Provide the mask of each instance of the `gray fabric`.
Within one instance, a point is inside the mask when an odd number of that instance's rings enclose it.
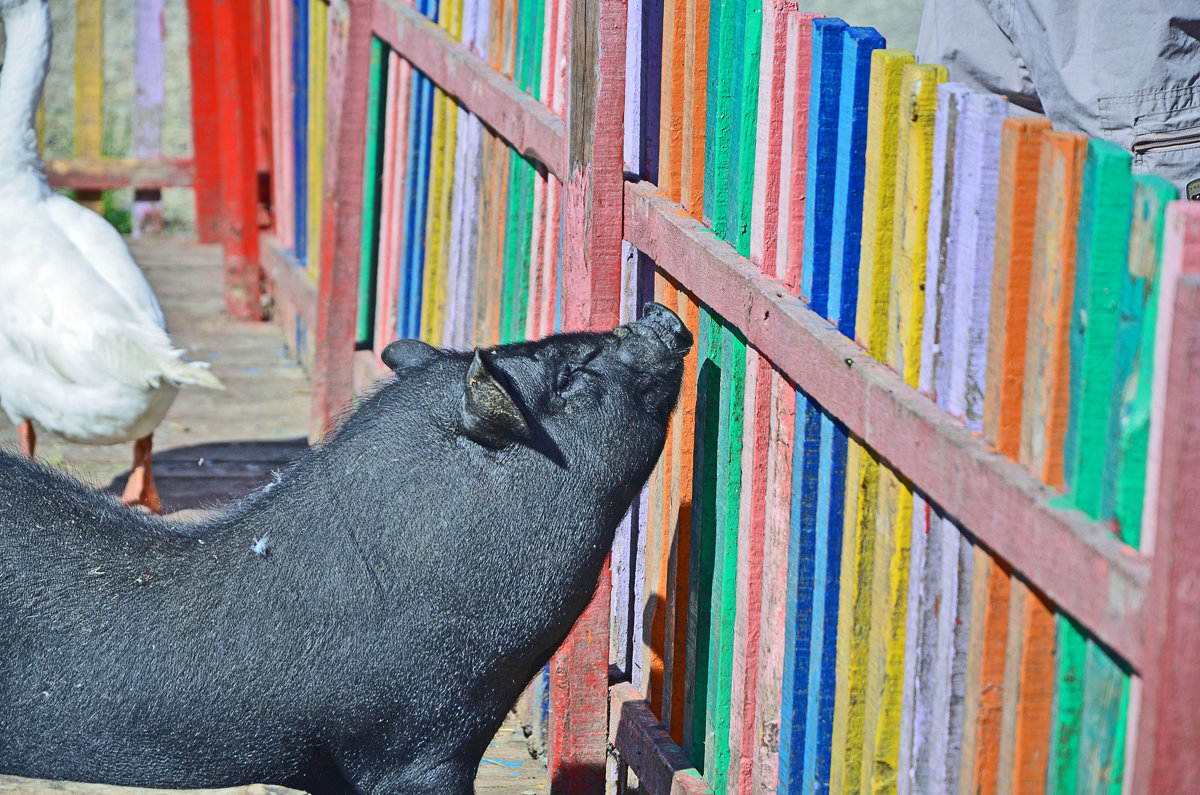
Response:
[[[1196,0],[926,0],[917,50],[918,60],[945,64],[951,80],[1006,96],[1015,106],[1046,115],[1057,128],[1106,139],[1134,152],[1134,173],[1154,173],[1171,180],[1182,192],[1187,182],[1200,177],[1200,2]]]

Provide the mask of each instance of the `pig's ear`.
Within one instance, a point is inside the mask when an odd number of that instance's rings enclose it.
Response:
[[[399,339],[386,346],[381,355],[382,362],[393,371],[398,372],[427,364],[442,354],[438,349],[418,339]]]
[[[489,370],[477,349],[467,374],[461,406],[460,427],[463,435],[482,445],[494,448],[502,447],[512,442],[531,439],[532,435],[529,427],[520,410],[506,388]]]

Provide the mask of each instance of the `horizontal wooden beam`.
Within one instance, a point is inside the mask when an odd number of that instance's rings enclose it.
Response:
[[[379,0],[374,3],[373,32],[457,101],[477,116],[519,153],[542,163],[560,180],[565,181],[565,126],[563,120],[475,55],[464,45],[450,38],[445,31],[402,0]]]
[[[1149,573],[1149,560],[1118,540],[1109,525],[1093,521],[1077,510],[1057,507],[1057,494],[1024,468],[992,450],[957,419],[942,410],[788,292],[780,282],[765,275],[649,183],[639,182],[625,185],[624,237],[738,330],[783,373],[890,466],[995,554],[1091,631],[1137,671],[1142,671],[1145,643],[1143,613]]]
[[[194,180],[194,164],[191,158],[157,158],[147,159],[127,158],[115,159],[75,158],[50,159],[45,162],[45,169],[51,185],[56,188],[79,190],[105,190],[130,187],[145,189],[160,189],[166,187],[192,187]]]
[[[641,695],[631,683],[623,682],[611,686],[609,690],[609,741],[619,752],[622,758],[638,777],[642,791],[675,795],[700,795],[713,792],[681,749],[673,742],[665,728],[655,717]]]

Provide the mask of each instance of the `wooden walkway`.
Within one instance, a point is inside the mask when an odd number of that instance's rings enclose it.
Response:
[[[310,385],[304,371],[286,354],[279,326],[232,321],[224,314],[220,247],[198,245],[187,238],[151,237],[128,241],[160,300],[175,345],[188,350],[190,358],[207,361],[226,387],[224,391],[183,388],[154,437],[153,468],[168,517],[181,519],[239,497],[264,483],[306,446]],[[518,795],[546,792],[544,764],[528,756],[520,725],[511,716],[490,746],[476,782],[477,792]],[[119,495],[130,470],[132,451],[130,444],[101,447],[66,443],[38,429],[38,458],[91,484]],[[0,411],[0,446],[16,451],[16,430]]]

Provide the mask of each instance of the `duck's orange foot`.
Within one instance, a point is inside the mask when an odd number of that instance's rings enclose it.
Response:
[[[143,509],[154,514],[163,514],[163,505],[155,485],[151,464],[151,435],[134,442],[134,464],[122,496],[122,502],[126,505]]]

